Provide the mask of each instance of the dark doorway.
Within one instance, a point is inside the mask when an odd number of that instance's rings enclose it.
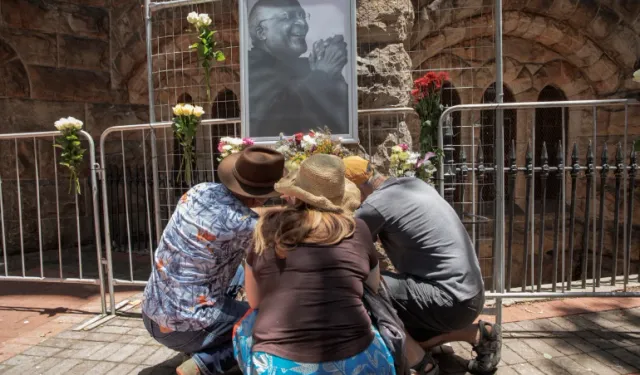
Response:
[[[225,119],[236,118],[240,117],[240,110],[238,101],[236,95],[230,89],[225,89],[220,91],[216,97],[212,106],[211,113],[211,118],[220,118]]]
[[[549,166],[557,166],[559,161],[557,156],[559,142],[562,138],[563,130],[563,110],[564,112],[564,125],[565,137],[563,155],[566,155],[568,134],[568,119],[569,113],[567,108],[536,108],[535,113],[535,166],[542,166],[542,151],[543,143],[546,143]],[[566,97],[560,89],[552,86],[547,86],[539,93],[538,102],[567,101]],[[561,183],[556,177],[556,173],[550,173],[547,182],[547,187],[546,198],[555,200],[561,192]],[[535,184],[535,199],[538,200],[542,199],[542,188],[540,175],[536,173]]]
[[[495,140],[496,110],[483,110],[481,113],[481,120],[480,143],[483,151],[484,161],[484,165],[493,167],[496,164],[495,159]],[[504,110],[504,144],[505,166],[508,166],[508,158],[511,141],[516,139],[517,110],[513,109]],[[493,202],[496,193],[495,186],[495,173],[490,173],[485,178],[485,186],[482,186],[482,200],[485,202]],[[484,93],[482,103],[496,103],[496,97],[495,82]],[[504,85],[504,103],[511,103],[515,102],[515,97],[509,88]]]
[[[240,109],[237,97],[230,89],[225,89],[218,92],[211,109],[211,118],[216,119],[235,119],[240,117]],[[213,160],[214,166],[214,173],[213,177],[214,181],[218,181],[217,169],[219,163],[217,159],[219,155],[217,149],[220,138],[227,136],[232,136],[235,134],[240,134],[240,129],[234,129],[237,125],[233,123],[222,123],[224,124],[212,125],[211,130],[211,140],[215,154]]]

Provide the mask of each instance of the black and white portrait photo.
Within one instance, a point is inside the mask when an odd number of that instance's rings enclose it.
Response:
[[[334,135],[351,135],[352,117],[352,108],[355,104],[351,91],[355,88],[353,62],[352,0],[247,0],[245,12],[243,46],[245,88],[243,95],[245,108],[244,123],[248,118],[247,135],[254,138],[276,138],[281,132],[287,135],[328,127]]]

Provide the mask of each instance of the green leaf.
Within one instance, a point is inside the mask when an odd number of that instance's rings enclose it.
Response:
[[[224,61],[226,59],[224,54],[222,52],[218,51],[217,53],[216,51],[216,55],[215,57],[218,62]]]

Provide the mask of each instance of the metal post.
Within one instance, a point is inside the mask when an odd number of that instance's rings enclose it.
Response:
[[[494,242],[496,251],[496,266],[498,270],[498,276],[496,287],[498,293],[504,293],[504,278],[505,274],[504,261],[505,212],[504,187],[505,182],[504,175],[504,112],[502,108],[498,108],[496,115],[495,143],[496,147],[495,153],[496,157],[496,190],[495,205],[496,209]],[[498,104],[503,103],[503,73],[502,28],[502,0],[496,0],[494,17],[495,21],[496,77],[496,100]],[[501,325],[502,319],[502,298],[496,298],[496,323]]]
[[[148,80],[149,114],[150,123],[153,124],[156,122],[154,106],[155,102],[153,82],[153,72],[152,33],[152,13],[150,0],[145,0],[145,16],[147,60]],[[156,138],[155,130],[152,126],[150,129],[150,145],[152,169],[153,187],[153,196],[155,216],[156,236],[156,241],[159,243],[162,231],[160,215],[160,206],[159,183],[157,159]]]

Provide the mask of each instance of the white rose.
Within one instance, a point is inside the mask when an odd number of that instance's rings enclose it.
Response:
[[[309,148],[315,145],[316,145],[316,140],[315,138],[308,135],[304,135],[301,143],[302,143],[303,148]]]
[[[229,151],[232,150],[233,147],[231,145],[227,144],[225,145],[221,148],[225,151]]]
[[[407,162],[409,164],[415,165],[417,163],[420,156],[420,154],[418,153],[411,152],[408,157]]]
[[[197,117],[201,117],[205,113],[204,109],[200,106],[195,106],[194,110],[193,111],[193,115],[195,115]]]
[[[70,117],[67,119],[70,125],[68,126],[71,128],[73,128],[77,130],[81,130],[83,126],[83,122],[73,117]]]
[[[66,129],[67,123],[66,119],[65,118],[61,118],[54,123],[55,128],[59,131]]]
[[[187,20],[189,24],[196,25],[199,21],[199,16],[197,12],[190,12],[187,17]]]
[[[185,104],[183,107],[183,115],[192,115],[195,109],[193,105],[189,104]]]
[[[209,26],[212,22],[212,21],[208,14],[200,14],[198,17],[198,22],[199,26]]]
[[[181,104],[177,104],[177,105],[173,107],[173,111],[174,115],[179,116],[183,115],[183,105]]]
[[[230,143],[231,144],[235,146],[239,146],[243,145],[243,140],[239,138],[231,138]]]
[[[231,142],[231,138],[229,137],[223,137],[220,139],[220,143],[229,144]]]

